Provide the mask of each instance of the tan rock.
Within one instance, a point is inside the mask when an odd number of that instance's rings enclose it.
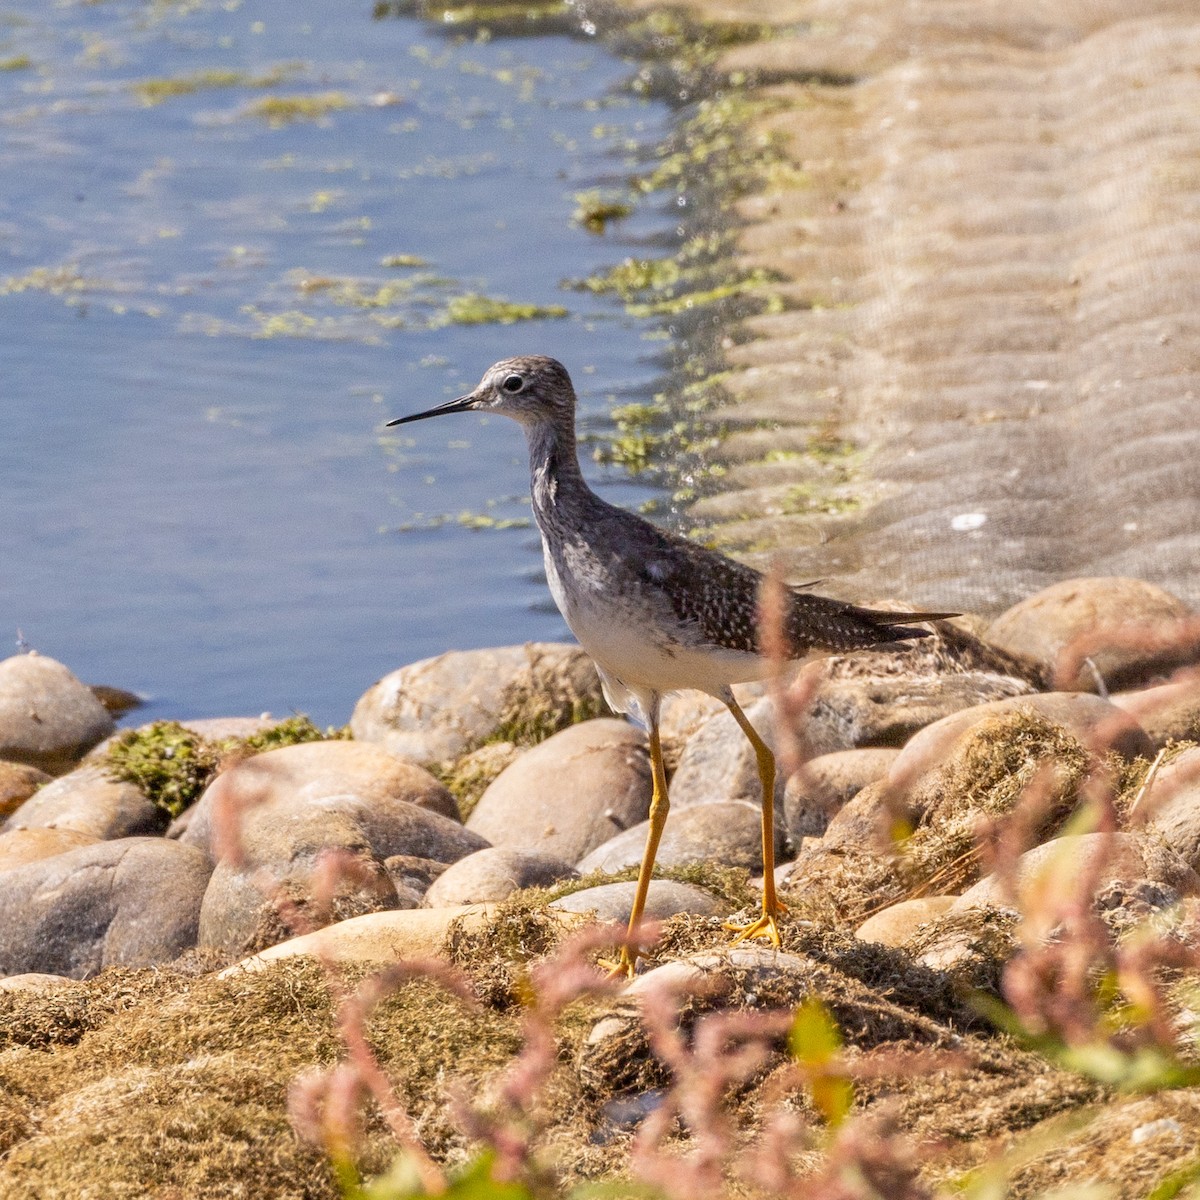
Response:
[[[30,653],[13,656],[0,662],[0,759],[32,765],[52,774],[59,774],[69,769],[94,745],[112,732],[114,724],[111,716],[89,688],[78,680],[66,666],[50,658]]]
[[[196,806],[196,815],[179,840],[207,851],[217,862],[200,911],[199,946],[232,955],[253,952],[290,936],[300,922],[312,927],[405,903],[389,874],[385,862],[396,854],[450,863],[488,845],[486,840],[430,807],[449,795],[429,773],[374,746],[332,741],[294,745],[256,755],[223,772],[209,786]]]
[[[1100,737],[1116,751],[1128,758],[1153,753],[1149,739],[1131,716],[1099,696],[1083,693],[1043,693],[984,704],[950,715],[920,731],[908,742],[889,768],[888,779],[893,786],[905,787],[951,754],[955,745],[966,731],[995,715],[1030,710],[1061,726],[1086,745],[1095,737]]]
[[[617,833],[641,822],[648,812],[652,785],[646,736],[624,721],[603,718],[580,723],[560,732],[521,755],[487,788],[468,820],[466,827],[496,845],[534,851],[574,863]]]
[[[501,901],[518,889],[532,887],[548,887],[561,880],[574,877],[578,874],[570,864],[551,856],[510,847],[489,847],[472,853],[446,868],[430,886],[424,897],[426,907],[452,907],[458,905]]]
[[[811,759],[786,784],[783,803],[787,830],[793,841],[798,843],[801,838],[821,835],[829,824],[830,818],[867,785],[885,776],[890,765],[900,751],[894,748],[864,748],[834,752]]]
[[[1139,627],[1160,631],[1189,615],[1189,607],[1174,595],[1144,580],[1119,577],[1076,578],[1056,583],[1024,599],[996,618],[986,633],[987,641],[1006,652],[1037,664],[1052,678],[1067,664],[1063,653],[1083,648],[1096,670],[1080,664],[1057,684],[1067,691],[1098,691],[1097,673],[1109,690],[1128,688],[1152,681],[1174,666],[1200,658],[1200,645],[1164,652],[1148,646],[1123,645],[1115,632]]]
[[[681,866],[697,862],[710,861],[762,872],[761,806],[738,800],[701,804],[670,813],[658,849],[656,861],[660,867]],[[582,874],[597,869],[612,872],[641,863],[649,826],[647,821],[622,832],[598,847],[577,863]],[[776,823],[775,854],[781,857],[784,843],[781,826]]]
[[[761,782],[754,748],[729,711],[723,707],[705,722],[686,743],[669,789],[672,808],[677,811],[714,802],[749,801],[757,805],[761,803]],[[744,709],[747,718],[768,746],[775,748],[773,705],[770,698],[764,697],[754,701]],[[779,826],[783,827],[783,804],[786,780],[777,772],[774,795]]]
[[[1030,849],[1018,859],[1016,874],[1017,899],[1022,910],[1042,896],[1061,894],[1081,875],[1097,868],[1096,883],[1098,890],[1116,881],[1149,881],[1167,886],[1186,896],[1200,895],[1200,877],[1183,859],[1156,839],[1143,834],[1117,833],[1109,835],[1094,833],[1057,838]],[[1007,907],[1013,903],[1002,882],[993,874],[980,880],[960,896],[949,911],[953,913],[984,906]]]
[[[7,817],[36,792],[38,788],[51,780],[52,776],[36,768],[26,764],[0,761],[0,821]]]
[[[0,992],[18,992],[41,993],[49,992],[76,982],[68,976],[38,972],[27,972],[0,978]]]
[[[337,963],[393,963],[402,959],[443,955],[447,931],[453,922],[462,919],[468,932],[485,927],[494,906],[478,904],[443,908],[376,912],[346,920],[317,931],[276,944],[222,971],[220,977],[227,978],[243,972],[262,970],[278,959],[301,955],[326,958]],[[575,914],[560,914],[559,918],[570,929],[581,921]]]
[[[99,840],[91,835],[67,828],[32,828],[0,831],[0,872],[51,857],[82,846],[89,845]]]
[[[458,811],[452,795],[427,771],[374,745],[348,741],[333,740],[296,744],[256,755],[217,775],[198,801],[180,841],[210,850],[215,809],[249,816],[257,806],[285,801],[293,810],[321,802],[324,797],[353,794],[365,810],[402,801],[456,820]],[[388,853],[416,852],[397,849]]]
[[[644,917],[649,920],[663,920],[680,913],[707,916],[725,915],[729,907],[702,888],[669,880],[656,879],[651,881],[647,895]],[[623,925],[627,924],[631,914],[637,886],[635,880],[600,885],[575,892],[550,903],[550,909],[593,915],[598,921],[613,921]]]
[[[1185,682],[1168,683],[1133,691],[1116,693],[1110,696],[1112,703],[1127,713],[1143,727],[1155,751],[1172,741],[1200,741],[1200,681],[1190,680]]]
[[[912,936],[918,927],[934,920],[948,910],[955,903],[955,896],[932,896],[906,900],[890,906],[870,917],[859,926],[854,935],[860,940],[895,947],[904,945]]]
[[[2,827],[6,830],[44,828],[69,829],[97,839],[123,838],[160,832],[166,816],[133,784],[116,780],[99,765],[84,765],[62,776],[42,788],[10,816]]]
[[[397,669],[373,685],[357,702],[350,723],[353,736],[360,741],[377,743],[394,753],[423,764],[451,762],[503,731],[506,740],[536,741],[585,717],[605,711],[598,678],[590,658],[575,644],[531,643],[518,646],[451,652]]]

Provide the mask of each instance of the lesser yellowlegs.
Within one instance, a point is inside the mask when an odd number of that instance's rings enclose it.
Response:
[[[730,685],[763,677],[766,668],[758,644],[757,607],[762,576],[752,568],[672,534],[598,497],[584,480],[578,463],[575,430],[575,393],[566,369],[551,357],[531,356],[505,359],[490,368],[473,392],[430,409],[391,421],[391,426],[451,413],[474,411],[505,414],[523,425],[529,448],[533,512],[542,538],[546,574],[555,602],[573,633],[597,665],[606,698],[614,710],[631,715],[648,729],[653,781],[648,834],[630,921],[631,936],[641,920],[656,854],[669,809],[659,730],[659,708],[664,693],[692,688],[721,699],[754,748],[762,787],[763,896],[761,917],[745,926],[731,926],[740,937],[762,937],[779,946],[777,919],[780,909],[774,878],[774,757],[735,699]],[[803,591],[790,590],[785,633],[795,659],[820,651],[846,652],[928,635],[903,623],[937,619],[955,614],[877,612]],[[628,948],[622,952],[620,967],[632,974],[637,954]]]

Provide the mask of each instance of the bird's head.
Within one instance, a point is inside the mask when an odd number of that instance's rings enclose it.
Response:
[[[522,356],[502,360],[490,367],[472,392],[427,410],[388,422],[389,427],[443,414],[470,411],[493,412],[508,416],[527,426],[549,421],[557,425],[574,425],[575,393],[567,371],[557,360],[544,356]]]

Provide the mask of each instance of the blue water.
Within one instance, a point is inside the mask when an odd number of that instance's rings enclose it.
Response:
[[[568,636],[547,595],[533,528],[471,529],[459,517],[528,518],[526,466],[520,429],[501,419],[451,418],[384,434],[384,421],[468,389],[491,362],[510,353],[547,352],[566,361],[582,394],[584,432],[604,432],[612,402],[648,397],[657,376],[658,333],[611,302],[561,285],[675,234],[668,206],[648,203],[600,239],[571,221],[578,191],[623,185],[667,132],[668,110],[620,89],[631,68],[585,37],[453,38],[414,18],[372,20],[368,5],[44,3],[0,4],[0,63],[30,61],[0,73],[0,654],[24,642],[67,663],[82,679],[138,690],[150,700],[135,718],[302,711],[323,723],[345,722],[358,695],[388,669],[447,649]],[[449,299],[471,292],[570,310],[566,318],[471,326],[441,323]],[[249,111],[264,96],[337,95],[323,119],[274,125]],[[145,103],[134,84],[216,70],[241,72],[249,81]],[[648,494],[625,478],[589,466],[593,482],[614,502],[635,505]],[[427,267],[381,266],[390,255],[418,255]]]

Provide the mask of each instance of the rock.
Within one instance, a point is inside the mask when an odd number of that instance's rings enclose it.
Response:
[[[338,794],[357,796],[363,805],[379,804],[387,807],[400,800],[453,819],[458,812],[451,794],[428,772],[377,747],[349,741],[332,740],[296,744],[256,755],[217,775],[196,804],[180,840],[210,851],[215,810],[250,814],[257,804],[273,804],[286,799],[296,809]]]
[[[523,749],[510,742],[492,742],[464,755],[439,774],[442,780],[456,797],[462,821],[468,820],[483,793],[499,775],[519,757]]]
[[[258,716],[199,718],[179,721],[183,727],[206,741],[215,742],[230,739],[244,739],[271,730],[292,719],[291,717],[277,718],[266,712]]]
[[[897,817],[904,816],[909,819],[915,816],[905,799],[893,791],[885,778],[873,781],[858,792],[831,818],[823,836],[811,849],[815,852],[825,852],[842,847],[861,848],[876,848],[885,852],[891,848],[888,843],[888,832]]]
[[[94,696],[114,718],[118,718],[128,712],[145,704],[145,698],[128,690],[103,684],[88,685]]]
[[[605,718],[585,722],[557,733],[513,762],[484,792],[466,825],[494,845],[533,851],[574,863],[615,834],[641,821],[647,815],[652,785],[645,735],[624,721]]]
[[[1132,818],[1141,821],[1194,869],[1200,871],[1200,745],[1185,750],[1157,771]]]
[[[832,678],[822,683],[802,732],[810,754],[821,755],[857,747],[878,746],[898,747],[919,730],[951,714],[987,702],[1032,694],[1034,689],[1023,679],[986,672],[970,672],[909,676],[864,675],[851,678]],[[864,668],[872,661],[863,656]]]
[[[397,669],[373,685],[356,704],[350,723],[355,740],[380,744],[392,752],[423,764],[446,763],[490,740],[535,742],[586,717],[605,712],[599,681],[591,660],[578,645],[532,642],[525,645],[448,653]]]
[[[11,829],[0,833],[0,872],[52,857],[94,843],[101,839],[70,829],[50,828]]]
[[[705,861],[762,872],[761,810],[759,805],[743,801],[720,801],[672,811],[669,815],[656,858],[657,864],[664,868]],[[646,821],[614,837],[590,853],[577,864],[582,874],[596,869],[613,872],[639,864],[644,852],[649,825]],[[783,838],[777,825],[776,832],[776,854],[782,854]]]
[[[430,887],[446,870],[449,864],[414,855],[393,855],[385,858],[383,866],[392,881],[402,902],[399,907],[417,907]],[[415,901],[411,904],[404,902],[411,896]]]
[[[0,661],[0,759],[31,765],[52,774],[60,774],[76,763],[88,749],[109,735],[115,729],[112,717],[88,687],[82,683],[62,663],[30,652]]]
[[[529,887],[548,887],[563,879],[576,877],[578,873],[570,864],[547,855],[508,847],[489,847],[469,855],[450,866],[430,885],[423,902],[430,907],[445,907],[502,900],[518,889]]]
[[[52,776],[34,767],[24,764],[0,761],[0,821],[7,817],[25,802],[43,785],[51,781]]]
[[[673,881],[656,879],[650,882],[644,915],[648,920],[663,920],[680,913],[706,917],[724,915],[728,907],[702,888]],[[597,920],[604,922],[613,921],[625,926],[629,922],[637,886],[635,881],[600,885],[580,890],[552,902],[549,908],[583,914],[593,914]]]
[[[854,933],[859,940],[895,947],[904,945],[922,925],[932,922],[954,904],[955,896],[930,896],[901,901],[886,908],[864,921]]]
[[[920,965],[949,974],[959,988],[999,995],[1004,967],[1020,947],[1017,932],[1021,915],[1010,909],[988,906],[959,910],[952,904],[946,912],[915,930],[904,946]]]
[[[173,960],[196,944],[198,914],[212,865],[201,851],[165,839],[136,837],[99,842],[5,872],[0,890],[0,975],[40,972],[87,979],[107,966],[147,967]]]
[[[1096,884],[1098,891],[1116,881],[1131,882],[1148,881],[1165,885],[1186,896],[1200,895],[1200,876],[1179,856],[1154,839],[1144,835],[1125,833],[1106,834],[1094,833],[1067,836],[1051,840],[1024,853],[1017,862],[1016,883],[1021,909],[1025,909],[1033,897],[1049,890],[1061,893],[1070,881],[1092,871],[1099,860]],[[963,893],[948,911],[952,914],[979,907],[1011,907],[1012,901],[1001,881],[995,875],[988,875]]]
[[[1152,746],[1156,751],[1172,741],[1200,741],[1200,682],[1190,681],[1164,684],[1135,691],[1116,693],[1110,696],[1111,702],[1128,714],[1145,730]]]
[[[76,982],[65,976],[55,974],[35,972],[28,972],[0,978],[0,992],[9,992],[46,993]]]
[[[289,936],[298,928],[313,927],[414,900],[399,897],[384,862],[396,854],[452,862],[488,844],[449,818],[407,800],[406,795],[428,796],[441,788],[427,772],[375,748],[340,742],[315,742],[286,747],[251,757],[216,777],[197,804],[198,813],[181,840],[219,858],[201,908],[199,946],[229,954],[253,952]],[[231,818],[218,839],[222,812]]]
[[[461,920],[468,932],[484,927],[493,907],[488,905],[469,905],[447,908],[376,912],[341,921],[314,932],[280,942],[223,970],[219,978],[229,978],[245,972],[262,970],[279,959],[300,955],[322,957],[337,963],[393,963],[408,958],[444,956],[446,935],[452,923]]]
[[[660,735],[665,765],[669,775],[675,772],[688,741],[711,717],[728,711],[720,699],[691,689],[670,693],[663,697],[660,710]],[[763,692],[760,684],[735,688],[735,694],[743,708],[748,707]]]
[[[904,747],[889,769],[888,781],[900,789],[949,756],[956,743],[967,730],[995,715],[1030,710],[1061,726],[1086,745],[1099,734],[1118,753],[1127,758],[1152,755],[1152,746],[1144,731],[1129,715],[1099,696],[1081,693],[1046,693],[978,705],[944,718],[916,734]]]
[[[1071,579],[1057,583],[1025,599],[997,617],[986,632],[986,641],[1008,653],[1036,664],[1054,679],[1064,651],[1082,648],[1095,666],[1095,673],[1084,664],[1064,664],[1070,673],[1056,684],[1066,691],[1098,691],[1097,672],[1108,690],[1126,689],[1151,682],[1174,667],[1200,658],[1200,645],[1164,652],[1147,645],[1121,645],[1112,632],[1139,627],[1159,631],[1189,616],[1189,608],[1173,594],[1143,580],[1117,577]]]
[[[722,706],[722,710],[707,720],[687,742],[669,787],[672,809],[678,811],[702,804],[740,800],[761,804],[761,785],[754,748],[729,711]],[[775,748],[772,702],[765,697],[754,702],[743,711],[768,746]],[[785,780],[777,773],[774,793],[778,824],[782,827]]]
[[[46,785],[11,815],[3,825],[4,830],[44,828],[68,829],[102,840],[160,833],[166,817],[134,784],[115,780],[101,767],[93,765],[78,768]]]
[[[891,763],[900,752],[894,748],[866,748],[834,752],[813,758],[788,780],[784,791],[783,808],[788,835],[796,845],[805,836],[818,837],[824,833],[831,817],[867,785],[885,776]]]

